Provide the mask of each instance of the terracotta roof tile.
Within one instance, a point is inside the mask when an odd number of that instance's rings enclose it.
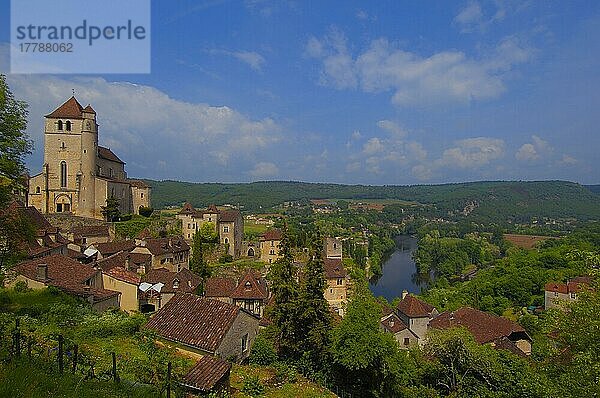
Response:
[[[503,317],[488,313],[468,307],[463,307],[455,311],[446,311],[430,321],[429,327],[436,329],[444,329],[462,326],[469,330],[473,335],[478,343],[483,344],[492,342],[497,339],[504,337],[510,337],[511,334],[516,332],[521,333],[525,333],[525,329],[515,322]]]
[[[324,263],[325,275],[327,279],[334,279],[343,278],[347,277],[348,273],[344,267],[341,259],[323,259]]]
[[[280,241],[282,238],[282,231],[278,229],[272,229],[263,233],[261,237],[264,240],[270,241],[271,240],[276,241]]]
[[[208,352],[214,353],[219,346],[241,310],[240,307],[216,300],[203,298],[190,294],[177,294],[150,319],[146,327],[155,331],[164,338],[192,346]]]
[[[248,270],[240,280],[236,288],[231,294],[231,298],[236,299],[260,299],[264,300],[268,299],[268,292],[266,284],[266,280],[259,275],[255,274],[252,270]]]
[[[165,284],[161,291],[163,293],[193,293],[201,282],[201,278],[188,269],[185,268],[178,272],[171,271],[165,268],[159,268],[155,269],[151,269],[142,279],[146,282],[153,284],[160,283]]]
[[[206,355],[195,364],[195,365],[183,378],[183,383],[186,385],[203,392],[208,392],[221,380],[229,375],[231,367],[231,364],[223,360],[216,357]]]
[[[184,238],[180,236],[172,237],[150,239],[145,239],[145,245],[148,249],[153,255],[160,255],[168,253],[177,253],[191,250],[190,249],[190,246],[185,242]]]
[[[417,298],[410,294],[408,294],[398,305],[397,309],[409,318],[426,317],[430,317],[432,313],[435,308],[431,305]]]
[[[568,293],[568,288],[567,284],[550,282],[545,285],[544,289],[545,291],[561,293],[566,294]]]
[[[124,241],[116,241],[112,242],[100,243],[93,244],[93,248],[94,247],[101,253],[103,257],[106,257],[121,251],[126,251],[128,252],[132,250],[136,247],[135,241],[131,240],[126,240]]]
[[[223,222],[236,222],[241,216],[241,214],[239,210],[227,210],[225,211],[221,211],[220,214],[220,221]]]
[[[216,297],[230,297],[236,287],[236,282],[233,278],[211,277],[206,280],[205,287],[205,295],[207,298]]]
[[[56,118],[73,118],[77,119],[82,118],[82,114],[83,108],[79,102],[73,96],[64,103],[49,114],[45,117]]]
[[[90,104],[88,104],[84,109],[85,112],[96,114],[95,110],[92,108]]]
[[[98,156],[101,158],[111,161],[123,164],[126,164],[121,159],[108,148],[100,146],[98,146]]]
[[[73,233],[74,237],[109,237],[109,229],[108,225],[82,225],[80,226],[75,226],[71,228],[71,232]]]
[[[407,327],[398,316],[394,314],[389,314],[391,315],[387,316],[380,322],[383,328],[387,331],[394,334],[399,332],[407,328]]]

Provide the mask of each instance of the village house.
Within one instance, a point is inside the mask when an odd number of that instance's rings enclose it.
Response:
[[[206,223],[210,223],[214,226],[219,238],[219,243],[225,246],[226,252],[234,258],[238,258],[241,256],[243,232],[244,229],[243,218],[239,210],[234,209],[224,210],[219,209],[214,205],[210,205],[206,210],[197,210],[187,201],[181,210],[176,216],[182,223],[182,232],[185,239],[191,240],[196,232],[200,230],[201,226]]]
[[[178,272],[185,268],[189,268],[190,247],[183,237],[177,236],[175,237],[170,237],[150,239],[136,239],[135,246],[130,252],[135,253],[147,254],[151,255],[151,268],[166,268],[174,272]]]
[[[468,307],[463,307],[455,311],[447,311],[440,314],[434,319],[429,322],[429,329],[447,329],[455,327],[463,327],[469,330],[479,344],[489,344],[496,348],[505,349],[522,356],[531,355],[531,346],[532,340],[523,327],[513,321],[503,317],[488,313]]]
[[[324,265],[326,285],[324,296],[328,303],[340,316],[344,316],[344,311],[347,300],[347,294],[348,284],[350,279],[348,273],[343,265],[341,259],[334,259],[326,258],[324,261]]]
[[[403,291],[402,296],[403,296],[396,309],[396,313],[399,318],[407,327],[419,339],[419,343],[423,343],[428,329],[428,325],[432,319],[436,317],[439,313],[435,307],[421,300],[405,291]]]
[[[330,237],[326,237],[325,240],[324,251],[325,249],[325,258],[330,259],[337,259],[342,260],[342,241],[338,238]]]
[[[400,348],[407,349],[418,344],[419,338],[414,332],[410,330],[406,324],[394,313],[392,309],[390,309],[384,313],[380,321],[380,328],[385,331],[392,334],[399,345]]]
[[[272,263],[276,261],[280,258],[280,245],[282,238],[282,231],[275,229],[264,232],[261,236],[259,242],[260,256],[260,260],[266,263]]]
[[[152,317],[146,326],[148,329],[155,330],[160,337],[166,340],[175,342],[193,352],[218,356],[222,359],[233,359],[239,363],[248,357],[259,328],[259,320],[256,316],[237,306],[219,301],[196,296],[192,294],[179,294],[174,297]]]
[[[233,304],[232,293],[236,289],[237,285],[235,278],[219,277],[211,277],[206,280],[204,290],[204,295],[206,298],[215,299],[227,303]]]
[[[12,274],[8,279],[7,285],[11,287],[20,281],[25,282],[28,288],[35,289],[41,289],[52,285],[70,295],[86,299],[96,311],[101,311],[111,308],[120,308],[120,293],[116,291],[105,289],[100,271],[88,265],[82,264],[70,257],[58,254],[54,254],[45,257],[21,262],[12,269]]]
[[[150,269],[150,256],[142,254],[132,253],[122,251],[97,261],[95,265],[102,271],[103,285],[107,288],[121,293],[120,306],[121,309],[128,312],[139,311],[139,285],[141,281],[141,274],[145,273],[146,269]]]
[[[230,376],[231,364],[228,362],[217,357],[205,355],[188,372],[180,383],[185,389],[194,394],[198,394],[205,396],[212,393],[218,396],[229,396],[230,388]]]
[[[577,295],[591,284],[592,278],[588,276],[581,276],[572,279],[566,283],[556,283],[552,282],[545,285],[544,291],[544,305],[545,309],[555,308],[559,308],[563,307],[565,303],[571,302],[577,300]]]
[[[160,309],[165,305],[178,293],[194,293],[201,282],[201,278],[185,267],[180,272],[175,272],[165,268],[158,268],[156,269],[151,269],[147,274],[142,277],[142,282],[139,286],[140,302],[140,308],[144,308],[144,312],[152,312]]]
[[[131,252],[136,246],[136,242],[132,240],[126,240],[122,241],[114,241],[102,243],[96,243],[89,246],[90,252],[95,251],[97,259],[105,258],[120,252]]]
[[[245,309],[258,317],[262,317],[266,306],[270,296],[266,280],[259,274],[249,269],[240,280],[230,296],[233,302],[233,304]]]
[[[73,96],[44,118],[44,161],[41,173],[30,177],[28,185],[28,203],[44,214],[55,213],[64,213],[99,219],[103,219],[102,208],[110,197],[117,199],[120,212],[124,214],[139,214],[139,207],[150,207],[150,187],[141,181],[129,179],[124,169],[125,163],[107,147],[98,146],[98,126],[94,109],[89,104],[85,108]]]
[[[67,238],[74,242],[74,243],[83,247],[87,247],[93,244],[110,242],[114,237],[114,229],[106,225],[81,225],[79,226],[73,226],[67,234]]]

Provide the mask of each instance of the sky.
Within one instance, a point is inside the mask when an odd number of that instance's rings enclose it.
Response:
[[[487,180],[569,180],[587,184],[600,183],[600,72],[600,1],[368,1],[170,0],[152,1],[151,74],[120,75],[37,75],[9,74],[9,1],[0,0],[0,69],[16,97],[29,103],[28,132],[36,147],[26,162],[32,175],[40,171],[43,159],[43,117],[70,97],[73,89],[82,105],[92,104],[98,115],[100,145],[110,147],[125,163],[129,177],[200,182],[241,182],[265,180],[291,180],[375,185],[422,184]]]

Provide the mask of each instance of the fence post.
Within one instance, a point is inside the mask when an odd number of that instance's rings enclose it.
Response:
[[[172,366],[171,362],[168,362],[167,381],[167,398],[170,398],[171,396],[171,384],[170,386],[171,374]]]
[[[63,346],[64,340],[63,335],[59,335],[58,340],[58,345],[59,343],[58,350],[58,357],[59,371],[62,375],[64,369],[63,354]]]
[[[74,345],[73,360],[72,369],[72,371],[73,375],[76,371],[78,358],[78,345]]]
[[[119,381],[117,373],[116,359],[116,355],[115,352],[112,352],[112,362],[113,378],[114,382],[118,382]]]
[[[18,316],[15,320],[15,332],[14,336],[15,342],[15,353],[17,358],[19,358],[21,353],[20,334],[20,320]]]

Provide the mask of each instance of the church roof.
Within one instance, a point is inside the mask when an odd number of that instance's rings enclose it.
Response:
[[[111,161],[120,163],[125,164],[121,159],[119,159],[117,155],[108,148],[100,146],[98,146],[98,156],[101,158]]]
[[[90,104],[88,104],[84,109],[85,112],[96,114],[95,110],[92,108]]]
[[[51,118],[82,118],[82,114],[83,108],[81,104],[76,100],[74,96],[73,96],[64,103],[52,112],[45,116]]]

